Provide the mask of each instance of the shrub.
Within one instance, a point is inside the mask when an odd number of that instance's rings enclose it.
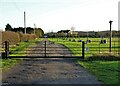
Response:
[[[10,46],[11,45],[15,45],[20,43],[19,42],[32,40],[36,39],[36,35],[32,34],[24,34],[21,32],[17,32],[5,31],[6,32],[2,32],[2,43],[6,42],[4,41],[9,41]]]
[[[3,44],[5,41],[9,41],[10,44],[16,44],[20,42],[19,34],[14,32],[8,31],[4,31],[6,32],[2,32],[2,40]]]
[[[72,39],[72,42],[76,42],[76,40],[74,39]]]
[[[36,39],[36,35],[34,34],[23,34],[22,32],[18,32],[20,39],[20,41],[27,41]]]
[[[34,40],[36,37],[36,35],[32,34],[26,34],[25,37],[26,40],[24,41]]]
[[[23,33],[22,32],[18,32],[20,38],[20,42],[25,41],[25,37]]]

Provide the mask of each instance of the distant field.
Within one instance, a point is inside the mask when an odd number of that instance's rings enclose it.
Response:
[[[109,42],[109,38],[104,38],[105,41],[106,39],[106,43],[100,44],[101,38],[90,38],[88,39],[92,41],[91,42],[86,44],[85,45],[85,57],[88,57],[96,54],[109,53],[109,44],[110,46]],[[71,50],[74,56],[81,56],[82,52],[82,42],[78,42],[78,40],[80,40],[86,42],[86,38],[49,38],[49,40],[55,42],[56,43],[63,44]],[[118,56],[118,50],[120,47],[119,43],[120,41],[118,41],[118,38],[112,38],[112,50],[111,54],[116,55],[114,56]]]

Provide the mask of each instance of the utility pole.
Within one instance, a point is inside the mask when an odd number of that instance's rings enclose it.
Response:
[[[34,23],[34,35],[35,33],[36,25]]]
[[[88,41],[88,30],[87,32],[87,43]]]
[[[24,10],[24,23],[25,35],[26,33],[26,14]]]
[[[109,48],[109,52],[111,52],[112,42],[111,43],[112,39],[112,33],[111,28],[113,20],[112,22],[111,20],[109,21],[110,25],[110,43]]]

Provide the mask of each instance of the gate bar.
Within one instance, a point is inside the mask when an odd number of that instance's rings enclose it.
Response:
[[[81,58],[82,60],[82,56],[45,56],[47,57],[43,56],[10,56],[7,58]]]

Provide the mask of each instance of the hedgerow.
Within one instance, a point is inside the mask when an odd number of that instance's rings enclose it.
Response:
[[[20,42],[27,40],[25,39],[25,35],[21,32],[18,32],[20,40]]]
[[[2,43],[6,42],[4,41],[9,41],[9,43],[14,45],[20,42],[33,40],[37,37],[36,36],[35,34],[24,34],[21,32],[17,32],[5,31],[6,32],[2,32]]]
[[[13,32],[9,31],[4,31],[6,32],[2,32],[2,40],[3,44],[5,41],[9,41],[10,44],[16,44],[20,42],[20,38],[18,33]]]
[[[24,35],[25,39],[24,37],[25,41],[34,40],[36,37],[36,35],[32,34],[28,34]]]

